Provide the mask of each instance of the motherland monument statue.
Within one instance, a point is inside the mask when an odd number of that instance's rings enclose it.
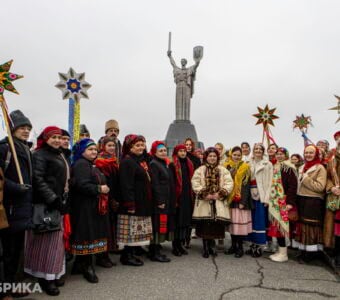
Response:
[[[169,32],[168,50],[167,54],[170,60],[173,70],[174,81],[176,85],[176,119],[169,127],[165,140],[169,150],[174,148],[174,146],[180,143],[183,143],[185,139],[189,137],[193,139],[198,146],[198,147],[203,148],[203,143],[198,142],[197,135],[194,125],[190,122],[190,113],[191,99],[194,93],[194,84],[196,77],[196,72],[201,60],[203,56],[203,46],[197,46],[193,48],[193,56],[195,64],[189,67],[186,67],[188,61],[184,58],[181,59],[181,67],[177,66],[172,54],[171,47],[171,32]]]

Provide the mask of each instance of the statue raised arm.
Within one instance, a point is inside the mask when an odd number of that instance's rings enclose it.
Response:
[[[192,97],[194,89],[194,84],[196,72],[198,66],[200,61],[196,60],[194,65],[193,65],[186,69],[187,61],[185,58],[181,59],[181,67],[177,66],[172,56],[172,51],[168,50],[167,55],[173,68],[174,80],[176,84],[176,120],[190,121],[190,101]]]

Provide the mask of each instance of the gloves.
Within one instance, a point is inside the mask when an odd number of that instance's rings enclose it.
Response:
[[[32,185],[28,184],[19,184],[17,185],[19,193],[25,193],[32,190]]]

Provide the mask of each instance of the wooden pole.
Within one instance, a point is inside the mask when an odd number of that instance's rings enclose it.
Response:
[[[7,110],[5,106],[5,100],[3,96],[4,95],[0,95],[0,103],[4,119],[5,125],[7,131],[9,144],[11,149],[11,152],[13,156],[14,161],[18,176],[20,185],[21,184],[24,184],[22,175],[20,167],[17,156],[16,150],[14,144],[13,137],[12,139],[11,129],[8,122],[7,114]]]

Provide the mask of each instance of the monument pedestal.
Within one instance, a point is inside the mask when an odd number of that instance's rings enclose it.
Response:
[[[168,129],[165,141],[170,155],[172,154],[172,151],[175,146],[184,142],[186,138],[190,138],[195,142],[196,146],[196,148],[200,148],[203,149],[204,147],[203,143],[198,141],[196,130],[194,125],[188,120],[176,120],[172,123],[171,123]]]

